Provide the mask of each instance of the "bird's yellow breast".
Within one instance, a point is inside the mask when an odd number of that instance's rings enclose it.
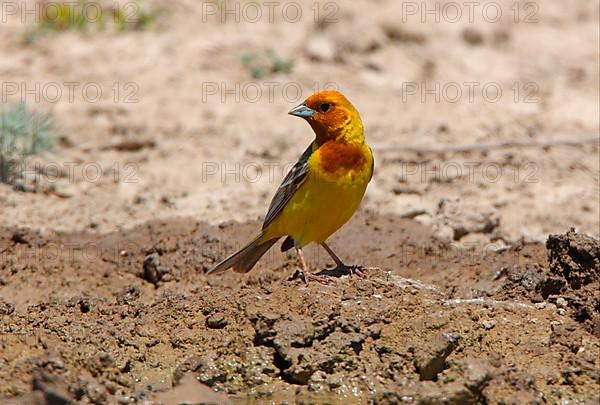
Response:
[[[329,142],[330,145],[325,144],[315,149],[308,162],[309,170],[307,179],[299,188],[280,214],[269,227],[268,233],[269,237],[290,235],[300,247],[312,242],[321,243],[348,221],[359,206],[371,177],[373,158],[370,150],[366,143],[352,144]]]

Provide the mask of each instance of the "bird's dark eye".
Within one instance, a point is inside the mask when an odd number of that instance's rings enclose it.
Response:
[[[320,108],[322,112],[327,112],[330,108],[330,104],[328,103],[324,103],[320,105]]]

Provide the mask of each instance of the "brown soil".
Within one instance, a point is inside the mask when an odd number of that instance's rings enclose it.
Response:
[[[145,399],[173,404],[184,400],[201,385],[185,376],[189,374],[236,402],[295,401],[342,403],[360,401],[440,403],[538,403],[564,400],[597,401],[600,384],[600,337],[598,241],[573,232],[549,239],[551,266],[547,261],[546,246],[527,243],[496,252],[492,247],[439,244],[429,229],[412,220],[362,212],[332,241],[342,256],[353,262],[378,265],[365,279],[335,275],[323,252],[310,249],[311,265],[334,277],[334,285],[288,281],[296,266],[295,258],[271,251],[248,276],[229,272],[219,277],[206,277],[202,272],[256,230],[259,223],[212,225],[186,220],[155,222],[126,231],[99,236],[84,234],[57,234],[50,237],[31,231],[5,228],[0,231],[3,257],[2,274],[2,394],[14,400],[35,401],[56,397],[88,403],[128,403]],[[564,271],[567,262],[577,273]],[[583,280],[573,285],[574,273]]]

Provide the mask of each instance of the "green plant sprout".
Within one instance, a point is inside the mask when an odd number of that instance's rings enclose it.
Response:
[[[22,177],[22,171],[27,157],[41,152],[48,149],[53,145],[55,137],[54,122],[50,115],[37,112],[28,108],[25,103],[10,107],[0,114],[0,182],[11,184]]]
[[[165,9],[161,8],[153,9],[142,7],[138,2],[130,2],[123,5],[113,5],[109,7],[101,7],[96,3],[92,3],[85,0],[81,0],[75,4],[71,2],[59,2],[53,3],[49,6],[40,8],[40,12],[36,23],[26,29],[24,39],[28,45],[41,36],[68,31],[88,32],[92,30],[103,31],[112,28],[118,32],[131,31],[139,31],[149,29],[156,24],[160,16],[165,13]]]
[[[249,52],[247,53],[243,53],[240,57],[240,61],[242,65],[250,74],[253,79],[261,79],[269,74],[280,73],[290,73],[294,63],[292,58],[287,59],[280,56],[273,49],[267,49],[264,55]]]

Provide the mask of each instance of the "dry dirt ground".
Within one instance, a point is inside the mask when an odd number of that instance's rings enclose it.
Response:
[[[8,250],[4,252],[2,316],[2,394],[26,403],[52,398],[97,403],[166,402],[207,400],[192,377],[242,403],[298,402],[315,403],[381,402],[456,403],[592,403],[599,400],[600,374],[600,268],[598,240],[572,232],[550,237],[547,247],[537,244],[517,244],[502,252],[458,251],[455,246],[439,243],[428,228],[412,220],[364,212],[348,224],[347,232],[354,238],[333,238],[345,258],[382,267],[363,279],[341,276],[328,286],[288,279],[296,266],[295,260],[272,254],[247,276],[233,274],[207,278],[201,272],[251,233],[259,223],[231,224],[217,227],[194,221],[154,221],[127,231],[100,236],[91,234],[62,234],[48,240],[35,231],[2,230],[1,240]],[[334,276],[323,257],[311,250],[311,264]],[[69,249],[69,254],[56,255],[57,249],[81,243],[87,247]],[[178,391],[168,389],[181,380]]]
[[[36,110],[52,112],[60,135],[54,148],[29,160],[26,179],[19,186],[0,184],[0,403],[173,403],[188,402],[283,403],[598,403],[600,387],[600,268],[599,56],[599,1],[492,2],[494,10],[477,2],[473,11],[459,1],[460,18],[447,2],[352,1],[276,3],[271,21],[267,4],[256,1],[262,17],[256,18],[245,2],[145,1],[142,6],[162,10],[155,25],[143,31],[61,32],[24,44],[23,33],[32,22],[21,10],[36,3],[26,0],[13,15],[1,1],[0,69],[2,106],[25,101]],[[373,267],[366,279],[337,276],[323,250],[309,249],[309,264],[334,276],[335,283],[327,286],[290,280],[298,262],[273,248],[251,274],[208,278],[202,273],[253,235],[280,180],[313,137],[307,124],[285,114],[311,92],[329,85],[339,88],[359,108],[376,161],[376,172],[359,214],[332,239],[343,259]],[[268,49],[293,62],[292,70],[254,79],[239,60],[248,53],[264,58]],[[85,85],[101,89],[101,98],[83,91]],[[300,17],[286,3],[303,9]]]

